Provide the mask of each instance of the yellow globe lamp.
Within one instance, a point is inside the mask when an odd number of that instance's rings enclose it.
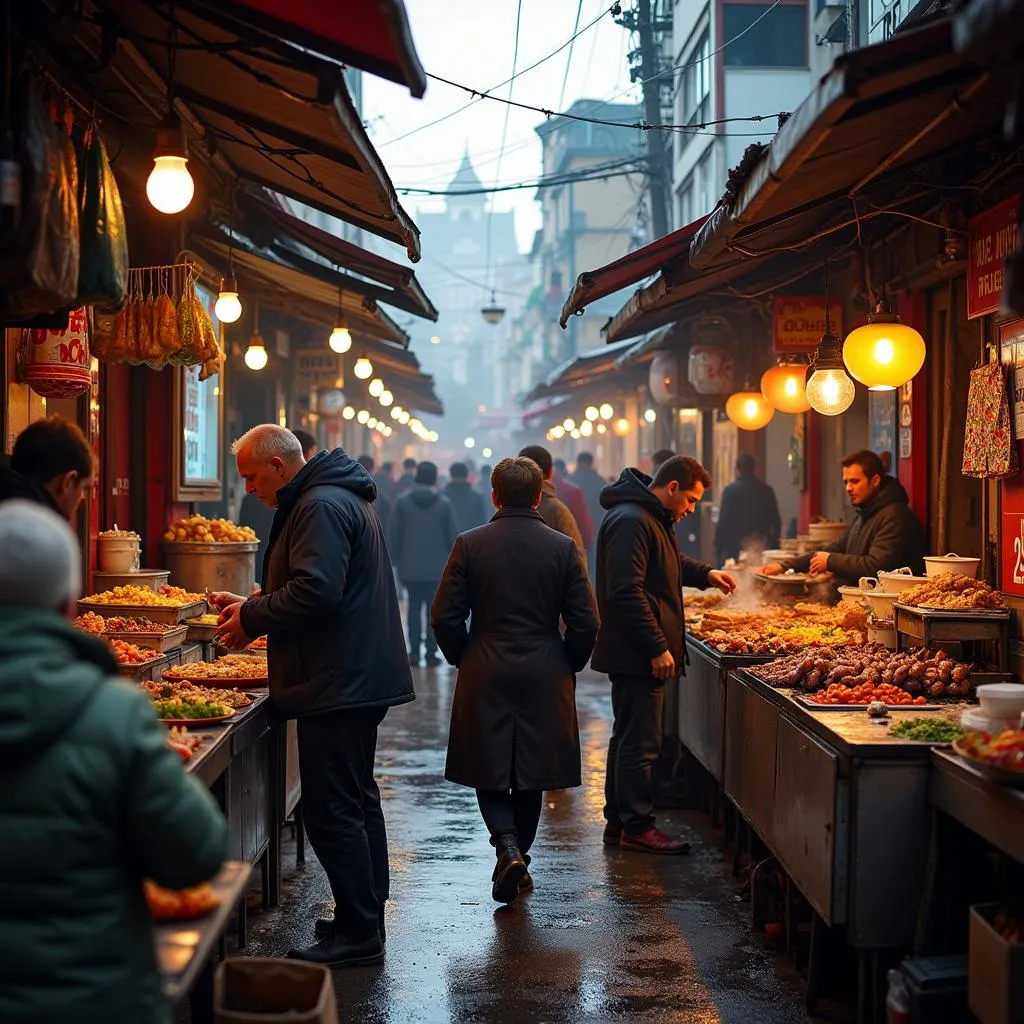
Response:
[[[868,318],[868,323],[852,331],[847,337],[843,346],[843,361],[850,375],[872,391],[894,391],[917,375],[924,364],[926,349],[923,337],[913,328],[902,324],[898,315],[892,312],[887,301],[882,299]]]
[[[769,423],[774,415],[775,409],[760,392],[751,390],[738,392],[729,397],[726,402],[726,413],[728,417],[738,428],[752,431],[761,429]]]
[[[631,427],[629,419],[622,417],[617,419],[613,427],[614,433],[618,436],[623,437],[629,434]]]
[[[761,377],[760,386],[761,392],[767,401],[779,412],[790,414],[799,414],[809,411],[811,407],[806,395],[806,384],[807,364],[781,363],[768,369]]]

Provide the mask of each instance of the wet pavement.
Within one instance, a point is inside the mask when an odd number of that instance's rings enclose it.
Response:
[[[609,689],[605,678],[584,672],[578,688],[584,783],[582,788],[548,794],[530,869],[537,889],[511,908],[501,908],[490,899],[490,879],[494,861],[472,792],[442,779],[454,671],[416,669],[417,701],[389,712],[380,732],[378,763],[390,840],[392,896],[387,908],[387,950],[384,965],[334,971],[340,1020],[383,1024],[441,1024],[445,1022],[732,1022],[776,1024],[805,1021],[802,984],[786,962],[750,931],[748,904],[740,901],[719,836],[702,815],[685,811],[659,813],[659,825],[691,840],[690,857],[657,857],[605,848],[601,843],[604,765],[610,722]],[[308,847],[305,868],[295,869],[294,846],[286,844],[282,905],[276,910],[250,913],[248,956],[282,956],[291,946],[311,944],[313,918],[329,915],[332,897],[322,872]]]

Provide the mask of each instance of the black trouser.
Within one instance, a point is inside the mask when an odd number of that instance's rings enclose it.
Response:
[[[664,683],[649,676],[615,676],[611,677],[612,689],[613,725],[609,746],[606,772],[604,816],[609,823],[632,834],[639,834],[651,828],[654,822],[651,776],[653,765],[660,753],[663,728]]]
[[[408,618],[409,648],[411,653],[419,657],[421,643],[423,639],[423,622],[425,618],[426,655],[437,655],[437,646],[430,622],[430,608],[439,585],[439,582],[414,582],[405,584],[408,601]]]
[[[362,943],[377,933],[389,892],[388,844],[379,790],[373,775],[378,726],[386,714],[385,708],[333,712],[299,718],[297,727],[304,825],[313,849],[326,874],[334,896],[336,930],[340,939]]]
[[[542,809],[543,791],[533,790],[491,791],[478,789],[476,793],[482,816],[491,836],[492,844],[502,835],[512,835],[516,837],[518,847],[523,854],[527,853],[535,840]]]

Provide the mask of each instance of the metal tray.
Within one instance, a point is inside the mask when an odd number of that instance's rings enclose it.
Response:
[[[952,749],[962,761],[991,781],[1018,788],[1024,788],[1024,771],[1014,771],[976,759],[964,752],[959,745],[964,738],[953,741]]]
[[[812,701],[803,693],[792,698],[806,708],[817,711],[862,711],[866,713],[868,704],[849,704],[845,705],[831,704],[822,704]],[[885,705],[889,711],[918,711],[941,710],[943,705],[930,704],[892,705]]]
[[[185,640],[188,629],[182,624],[162,633],[152,632],[112,631],[103,633],[104,638],[117,639],[134,644],[137,646],[163,653],[180,646]]]
[[[971,619],[976,618],[1009,618],[1010,610],[1006,608],[998,609],[953,609],[929,605],[910,605],[901,603],[897,601],[895,607],[907,612],[918,613],[925,617],[947,616],[953,618]]]
[[[206,606],[205,600],[188,605],[177,607],[138,605],[116,605],[100,604],[78,600],[78,613],[82,614],[87,611],[91,611],[106,618],[114,616],[146,617],[153,621],[164,624],[177,625],[187,618],[196,617],[204,613]]]

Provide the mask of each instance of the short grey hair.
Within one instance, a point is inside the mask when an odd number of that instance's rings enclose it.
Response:
[[[303,457],[302,445],[298,438],[288,429],[272,423],[264,423],[253,427],[232,443],[230,451],[236,456],[242,448],[251,446],[252,457],[260,462],[266,462],[277,456],[286,462],[302,461]]]
[[[51,611],[60,611],[68,601],[77,599],[81,592],[81,553],[79,543],[68,522],[49,509],[37,503],[19,499],[0,503],[0,605],[39,608]]]

